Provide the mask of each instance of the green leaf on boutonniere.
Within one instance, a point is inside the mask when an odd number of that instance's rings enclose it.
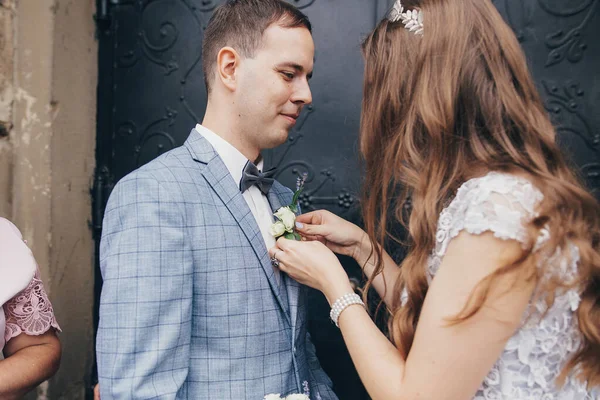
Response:
[[[295,192],[290,206],[293,212],[297,213],[298,212],[297,207],[297,205],[299,197],[303,190],[303,188],[301,187]]]
[[[285,239],[292,240],[300,241],[301,239],[300,235],[299,234],[294,232],[290,233],[289,232],[284,235],[284,237]]]
[[[300,208],[298,203],[299,197],[303,190],[304,184],[308,175],[307,173],[304,173],[298,177],[296,191],[293,196],[292,202],[290,205],[281,207],[273,214],[276,220],[271,226],[270,230],[270,234],[276,238],[282,236],[289,240],[301,241],[301,236],[296,232],[295,227],[296,216],[299,214]]]

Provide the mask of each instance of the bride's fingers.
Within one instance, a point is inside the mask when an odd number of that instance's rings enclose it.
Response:
[[[288,267],[285,263],[285,262],[280,261],[277,267],[279,270],[289,275],[289,271],[290,272]]]
[[[317,235],[312,235],[300,232],[298,232],[304,240],[311,241],[319,240],[322,237]]]
[[[296,225],[296,229],[299,233],[303,235],[314,236],[326,236],[328,229],[323,225],[316,225],[305,223],[299,223],[297,220]]]
[[[293,251],[291,250],[298,248],[294,246],[296,246],[300,243],[295,240],[291,240],[287,239],[282,236],[277,239],[276,243],[277,247],[283,251]]]
[[[274,248],[272,258],[276,259],[278,261],[277,266],[280,270],[286,273],[290,271],[289,265],[291,265],[291,256],[288,254],[283,250],[279,248]]]
[[[282,249],[278,246],[277,242],[276,245],[268,250],[269,257],[272,258],[273,258],[275,254],[282,251]]]
[[[313,241],[317,241],[323,243],[323,244],[327,245],[328,242],[324,237],[320,236],[313,236],[312,242]]]
[[[296,221],[301,222],[299,223],[313,224],[317,224],[321,222],[322,218],[320,214],[320,211],[313,211],[311,212],[305,213],[300,215],[296,217]]]

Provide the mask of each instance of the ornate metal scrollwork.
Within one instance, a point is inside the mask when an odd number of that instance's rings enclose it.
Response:
[[[600,153],[600,133],[592,130],[589,123],[584,116],[580,101],[586,93],[577,82],[570,82],[562,86],[557,85],[543,80],[542,83],[548,96],[546,107],[550,114],[556,127],[558,133],[564,135],[574,135],[580,139],[597,158]],[[593,162],[581,166],[581,171],[590,186],[597,195],[600,187],[600,163]]]
[[[156,10],[164,1],[167,8],[172,5],[168,1],[162,0],[158,0],[147,3],[141,10],[141,23],[142,29],[138,34],[143,52],[150,61],[163,67],[165,71],[165,76],[180,68],[177,61],[172,58],[169,60],[163,60],[163,55],[174,47],[177,41],[179,34],[176,24],[166,19],[168,14]],[[158,15],[165,19],[158,24],[154,22],[149,23],[147,21],[148,16],[156,17]]]
[[[314,0],[285,0],[288,2],[292,4],[299,9],[303,9],[306,8],[311,5],[316,1]]]
[[[199,3],[188,0],[183,0],[183,2],[193,16],[197,25],[202,33],[205,30],[211,15],[214,10],[224,0],[201,0]],[[179,99],[184,110],[186,111],[193,121],[200,121],[200,117],[189,102],[186,93],[188,88],[197,90],[197,88],[191,88],[188,84],[188,79],[194,70],[199,66],[202,59],[201,46],[197,46],[193,61],[189,67],[185,72],[180,82],[181,86],[180,91],[181,93]]]
[[[546,63],[547,67],[560,63],[566,58],[569,62],[574,63],[581,61],[587,46],[583,37],[583,33],[590,20],[594,14],[594,11],[597,7],[599,0],[583,0],[578,4],[567,7],[565,2],[561,2],[561,5],[566,6],[561,9],[557,9],[549,5],[547,0],[538,0],[541,8],[550,14],[559,17],[571,17],[581,13],[586,12],[585,16],[581,22],[567,33],[562,30],[559,30],[547,35],[545,43],[550,50]]]
[[[552,66],[566,60],[574,64],[581,61],[587,48],[584,38],[584,33],[597,7],[599,0],[583,0],[567,2],[561,1],[537,0],[540,9],[551,16],[562,18],[570,18],[586,13],[580,22],[568,31],[557,30],[547,34],[545,40],[545,44],[550,51],[547,56],[546,67]],[[507,20],[515,32],[519,41],[524,42],[526,38],[526,32],[533,30],[535,3],[515,0],[504,0]]]
[[[600,133],[592,131],[590,125],[583,115],[582,108],[579,102],[585,93],[578,83],[574,82],[568,83],[561,87],[553,83],[544,80],[542,83],[547,95],[546,108],[549,112],[556,126],[559,133],[566,133],[573,134],[581,138],[590,150],[597,152],[600,150]]]
[[[596,196],[600,195],[600,163],[591,163],[585,165],[581,168],[583,175],[586,179],[591,190]]]
[[[526,39],[526,32],[531,28],[533,21],[533,8],[530,2],[506,0],[504,1],[506,12],[507,21],[514,31],[519,41],[523,43]]]
[[[292,131],[284,148],[280,153],[277,162],[273,163],[278,170],[276,178],[279,178],[287,172],[291,172],[295,176],[300,176],[305,173],[307,174],[305,189],[298,200],[304,212],[324,207],[334,208],[340,213],[347,211],[358,204],[357,197],[347,189],[343,189],[336,196],[318,195],[327,185],[336,181],[336,176],[332,167],[321,170],[318,174],[313,166],[305,161],[295,160],[284,163],[284,160],[288,159],[294,148],[305,136],[301,131],[304,125],[310,116],[315,110],[314,105],[309,105],[302,114],[296,126]]]
[[[197,10],[201,12],[211,12],[223,1],[221,0],[201,0],[193,4],[188,5],[192,11],[196,11]]]
[[[178,114],[177,111],[167,106],[165,109],[165,114],[160,118],[152,122],[145,127],[140,135],[134,148],[134,152],[136,159],[136,166],[137,168],[149,160],[142,159],[142,155],[147,156],[151,159],[156,157],[163,153],[172,149],[176,146],[176,140],[166,128],[173,125]],[[154,149],[148,148],[155,145]]]
[[[133,121],[126,121],[119,125],[116,130],[117,134],[118,135],[122,137],[137,137],[137,127]]]
[[[164,68],[165,75],[168,75],[179,69],[179,63],[172,57],[170,58],[164,55],[172,50],[178,40],[180,33],[176,25],[173,21],[168,20],[168,14],[163,11],[159,11],[158,8],[164,5],[165,11],[172,7],[172,3],[167,0],[155,0],[144,2],[138,1],[128,5],[138,9],[139,19],[139,26],[137,34],[137,40],[130,46],[119,43],[116,47],[118,61],[117,66],[121,68],[129,68],[135,65],[142,54],[151,62]],[[156,16],[160,16],[164,19],[159,23],[147,21],[152,17],[155,18]],[[120,27],[117,22],[116,29],[124,29],[124,27]]]

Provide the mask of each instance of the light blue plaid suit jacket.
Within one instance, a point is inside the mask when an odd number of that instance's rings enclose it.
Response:
[[[99,327],[97,337],[97,361],[102,399],[245,399],[260,400],[268,393],[303,393],[308,383],[311,400],[337,399],[331,388],[331,382],[320,366],[307,331],[306,304],[306,288],[285,276],[283,285],[277,284],[267,251],[258,226],[247,204],[223,162],[205,138],[193,130],[185,144],[163,155],[125,177],[115,187],[106,208],[100,251],[100,263],[104,284],[101,295]],[[275,182],[268,196],[272,209],[291,203],[292,191]]]

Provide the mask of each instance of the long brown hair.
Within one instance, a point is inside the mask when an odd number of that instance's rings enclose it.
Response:
[[[548,281],[541,289],[550,304],[557,289],[561,287],[575,287],[583,293],[577,315],[584,342],[562,372],[559,382],[571,372],[579,371],[578,378],[592,386],[600,385],[600,208],[595,198],[586,191],[565,160],[555,141],[556,134],[528,71],[524,55],[515,36],[489,0],[404,0],[403,5],[408,9],[421,9],[424,14],[424,35],[417,35],[405,29],[402,23],[383,20],[363,43],[365,66],[364,94],[361,124],[361,147],[366,169],[363,199],[363,210],[366,229],[372,242],[384,243],[389,234],[385,222],[390,214],[406,226],[408,254],[401,265],[401,276],[393,290],[395,302],[391,307],[390,336],[403,356],[407,356],[412,344],[418,319],[428,288],[425,266],[428,256],[434,247],[438,217],[444,205],[463,182],[473,177],[472,171],[498,171],[525,174],[545,196],[537,210],[538,215],[529,225],[530,244],[519,262],[504,267],[482,281],[456,320],[461,322],[479,311],[496,276],[535,263],[537,257],[574,244],[579,248],[578,278],[572,282]],[[551,232],[551,239],[540,249],[533,250],[534,240],[544,226]],[[367,287],[382,270],[380,248],[376,248],[378,263]],[[539,282],[543,269],[531,268],[527,275]],[[400,307],[400,294],[406,288],[408,301]],[[412,211],[407,215],[404,207],[408,198],[412,199]]]

